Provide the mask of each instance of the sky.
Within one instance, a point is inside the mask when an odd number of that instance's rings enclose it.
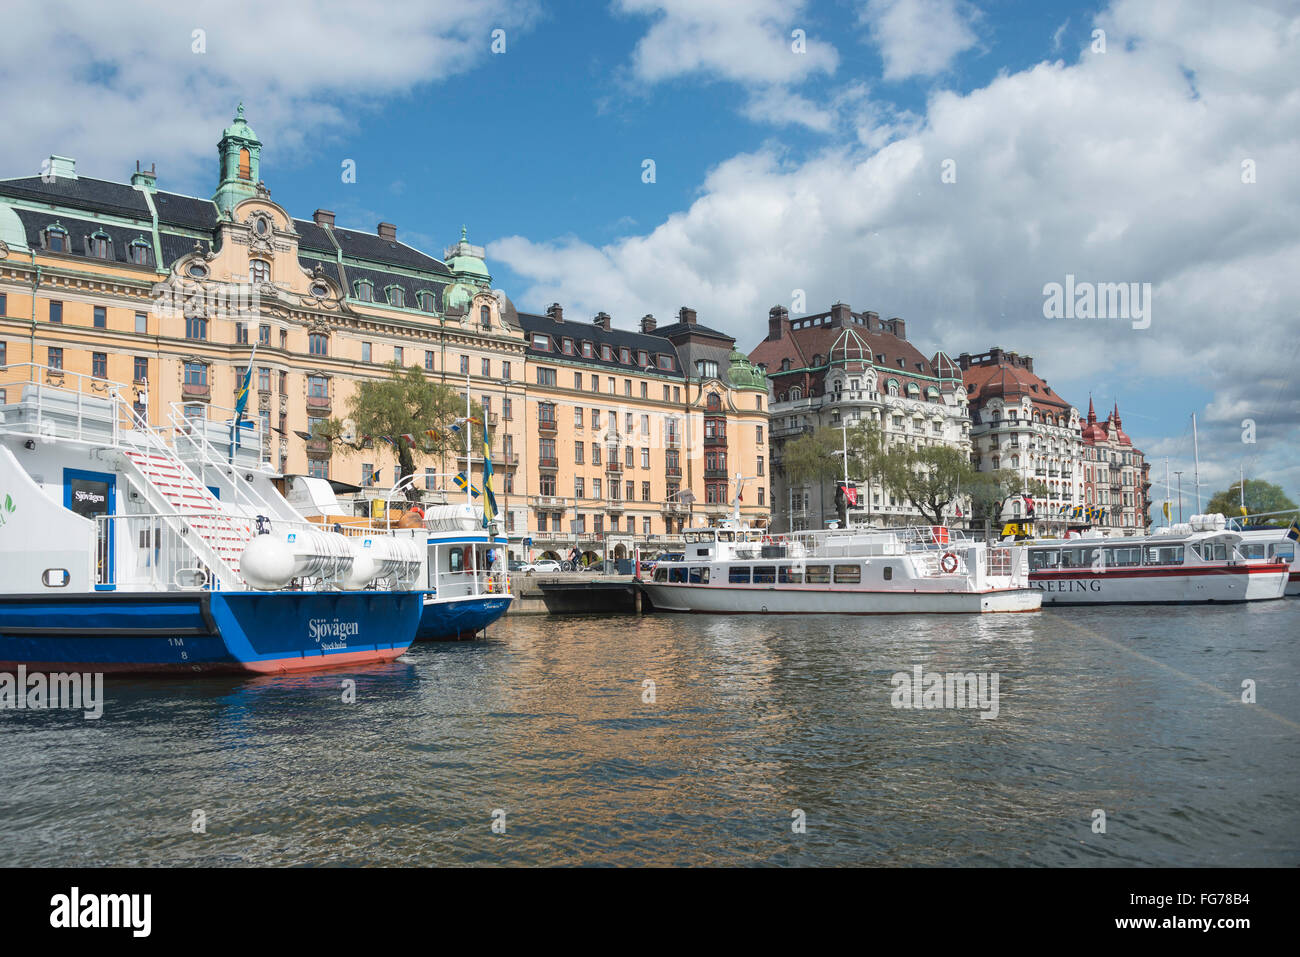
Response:
[[[467,225],[470,241],[486,246],[494,282],[525,312],[559,301],[574,320],[605,311],[627,329],[648,312],[667,322],[685,304],[750,352],[766,333],[767,309],[778,304],[821,313],[836,301],[906,320],[908,335],[925,354],[982,352],[995,345],[1035,357],[1035,371],[1084,413],[1091,395],[1102,416],[1118,401],[1125,429],[1152,462],[1153,500],[1162,501],[1165,468],[1183,471],[1185,512],[1193,509],[1192,413],[1198,417],[1202,500],[1245,474],[1278,483],[1300,502],[1300,45],[1300,6],[1293,2],[973,0],[510,0],[375,2],[132,4],[130,16],[112,5],[10,0],[0,42],[0,81],[7,103],[0,143],[0,176],[33,175],[50,153],[76,157],[79,174],[125,182],[136,161],[157,164],[160,188],[209,197],[216,187],[216,142],[240,101],[264,145],[261,172],[274,200],[302,218],[322,206],[351,228],[394,222],[402,239],[439,257]],[[1050,309],[1052,283],[1080,294],[1122,282],[1145,309],[1095,317]]]

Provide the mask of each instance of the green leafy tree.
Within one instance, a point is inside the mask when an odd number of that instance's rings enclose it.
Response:
[[[378,447],[385,436],[393,439],[399,472],[394,485],[416,472],[416,458],[441,460],[465,452],[465,431],[451,433],[448,429],[456,419],[465,415],[465,401],[458,392],[426,377],[419,367],[404,368],[395,362],[388,365],[389,378],[362,381],[347,402],[346,417],[332,418],[318,424],[312,434],[313,439],[327,439],[346,456],[356,455],[368,446]],[[471,426],[471,452],[481,457],[481,426]],[[482,421],[483,409],[477,402],[471,404],[471,416]],[[407,490],[408,500],[417,500],[420,494],[413,484]],[[405,434],[415,436],[415,447],[398,437]],[[431,428],[437,431],[433,438],[425,433]]]
[[[906,499],[930,524],[939,525],[944,523],[944,513],[962,491],[968,488],[977,474],[965,451],[951,446],[924,446],[918,449],[897,445],[880,455],[878,467],[883,479],[883,485],[894,494]]]
[[[790,484],[814,483],[820,485],[842,474],[843,467],[840,460],[841,436],[837,430],[821,427],[786,442],[783,452],[782,467]]]
[[[1257,524],[1287,526],[1297,511],[1297,505],[1287,497],[1282,488],[1263,480],[1247,478],[1245,482],[1245,507],[1250,515],[1278,512],[1289,513],[1258,520]],[[1240,482],[1232,484],[1227,490],[1214,494],[1206,508],[1207,513],[1221,513],[1229,517],[1240,517],[1241,496]]]

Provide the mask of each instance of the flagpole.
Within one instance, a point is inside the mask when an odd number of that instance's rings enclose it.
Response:
[[[471,398],[470,394],[471,382],[470,375],[467,371],[466,378],[466,417],[465,430],[466,468],[465,472],[467,480],[466,486],[467,506],[472,507],[472,470],[471,437],[472,428],[469,420],[471,416]]]
[[[233,466],[235,453],[239,446],[239,432],[244,410],[237,399],[230,448],[229,464]],[[248,396],[251,391],[251,376],[257,348],[259,341],[255,339],[243,382],[245,393],[242,406],[246,407]]]

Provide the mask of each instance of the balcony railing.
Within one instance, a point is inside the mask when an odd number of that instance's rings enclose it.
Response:
[[[570,498],[554,496],[545,496],[539,495],[529,497],[529,504],[532,508],[549,510],[566,509],[573,507],[574,500]]]
[[[610,473],[623,471],[624,465],[617,460],[610,459],[605,466],[605,471]]]
[[[558,459],[554,457],[539,457],[538,464],[539,469],[558,470]]]
[[[680,436],[674,433],[669,433],[665,435],[664,442],[666,448],[680,448],[681,443]]]
[[[678,466],[667,466],[665,469],[665,474],[669,477],[680,478],[682,475],[682,469]]]
[[[557,432],[557,424],[555,418],[539,417],[537,422],[537,426],[540,432],[549,433],[553,433]]]

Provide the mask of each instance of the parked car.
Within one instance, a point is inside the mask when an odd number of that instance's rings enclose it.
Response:
[[[547,559],[543,559],[524,565],[522,570],[527,573],[553,573],[561,571],[561,566],[558,561]]]
[[[652,570],[657,563],[663,561],[680,561],[684,560],[684,553],[666,553],[659,556],[652,565],[650,570]]]
[[[510,560],[508,563],[508,571],[512,573],[524,571],[525,567],[525,563],[517,560]]]
[[[658,559],[642,559],[639,564],[639,572],[649,572],[653,570],[655,563]]]

